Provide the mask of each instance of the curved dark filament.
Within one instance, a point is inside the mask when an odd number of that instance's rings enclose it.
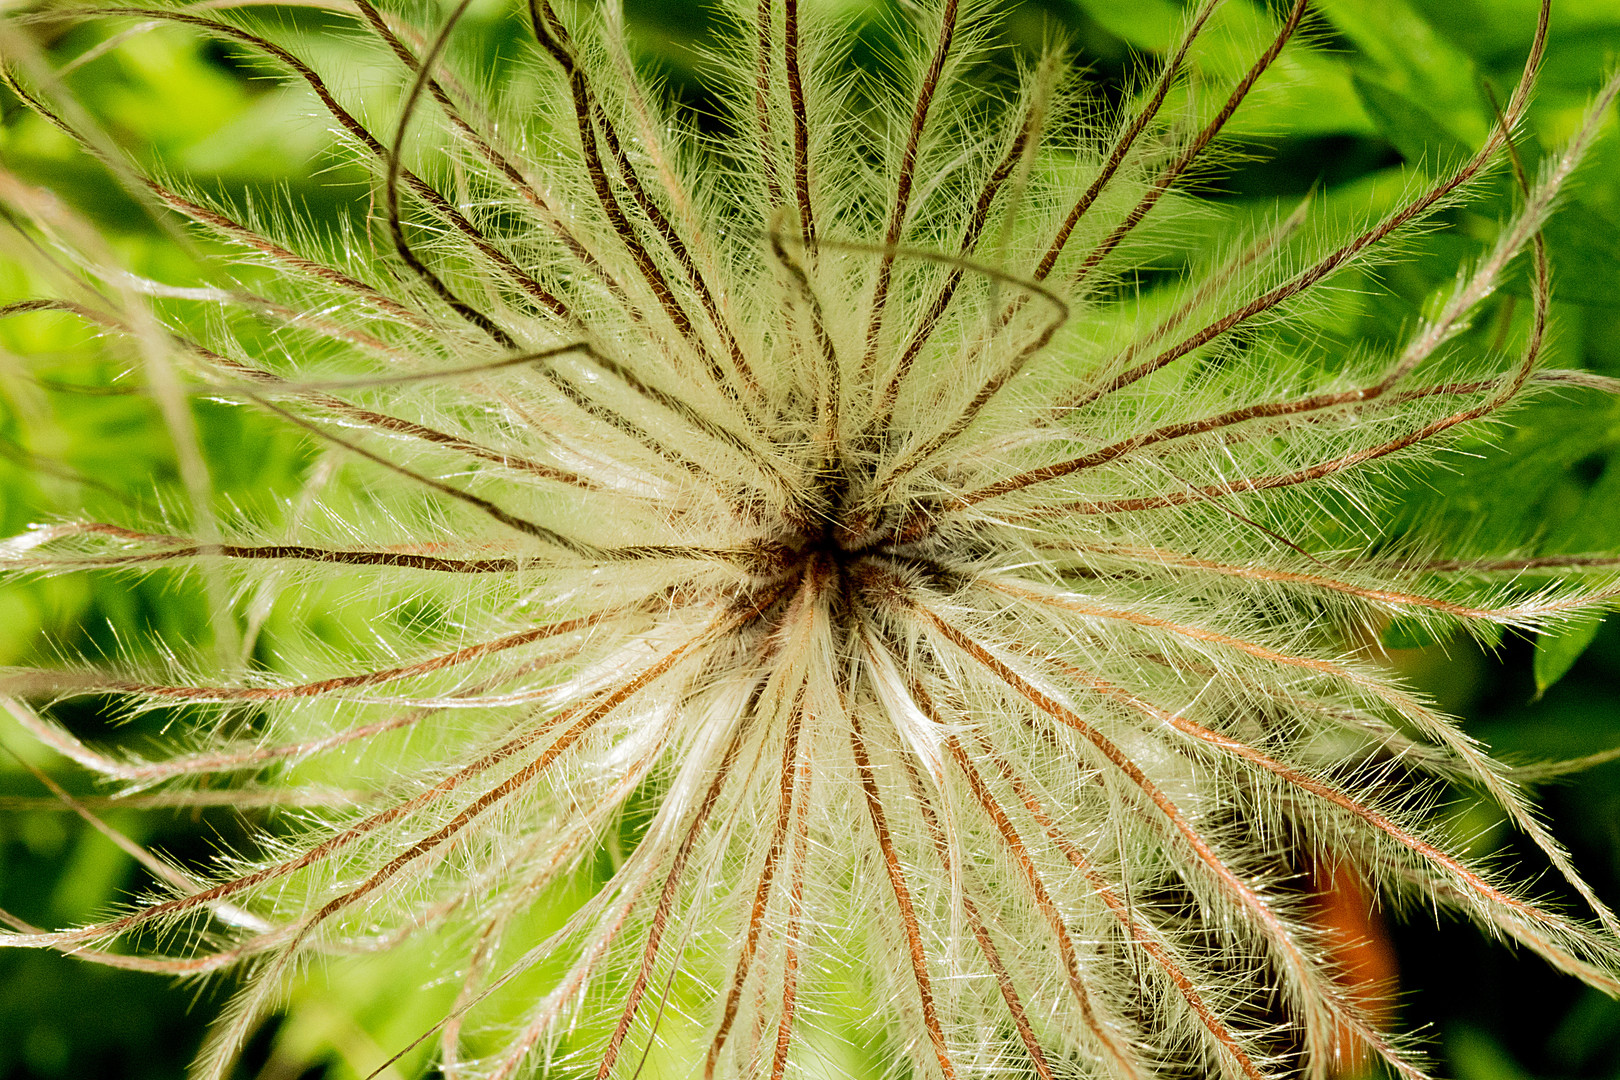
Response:
[[[732,771],[744,728],[740,725],[729,741],[712,781],[700,801],[691,823],[674,855],[652,917],[639,968],[625,999],[619,1022],[610,1037],[597,1071],[597,1080],[605,1080],[611,1073],[625,1038],[633,1022],[656,966],[664,932],[674,911],[688,861]]]
[[[244,378],[254,385],[298,394],[314,404],[371,428],[419,440],[501,466],[587,490],[600,490],[600,484],[576,473],[474,443],[462,437],[392,415],[361,407],[323,391],[327,387],[372,387],[448,378],[503,369],[590,348],[582,343],[573,343],[460,368],[358,379],[291,383],[268,371],[222,355],[184,337],[171,335],[173,341],[209,364]],[[36,299],[0,306],[0,317],[29,312],[54,311],[69,313],[100,326],[127,334],[134,332],[119,319],[74,302],[50,299]],[[224,387],[207,387],[205,392],[212,394],[226,392]],[[80,392],[89,391],[58,384],[55,388]],[[242,396],[257,402],[259,395],[250,391]]]
[[[914,599],[896,582],[889,595],[905,604],[945,639],[1043,714],[1078,733],[1106,761],[1135,787],[1227,895],[1248,911],[1300,985],[1314,986],[1313,994],[1336,1021],[1350,1028],[1399,1072],[1411,1080],[1422,1080],[1423,1074],[1378,1032],[1351,1002],[1320,979],[1295,935],[1262,895],[1223,859],[1204,835],[1197,830],[1184,811],[1112,740],[1026,679],[979,642]]]
[[[1465,164],[1422,194],[1294,277],[1209,324],[1158,355],[1122,373],[1102,385],[1062,402],[1066,409],[1082,408],[1139,380],[1303,292],[1443,202],[1449,196],[1481,173],[1508,141],[1504,132],[1522,119],[1530,90],[1544,54],[1551,0],[1542,0],[1535,36],[1520,81],[1504,113],[1503,124],[1494,128],[1479,151]]]
[[[1203,152],[1225,126],[1260,77],[1267,71],[1296,31],[1307,7],[1308,0],[1296,0],[1271,44],[1253,64],[1230,94],[1220,110],[1168,167],[1163,170],[1137,204],[1104,240],[1090,251],[1070,280],[1078,286],[1142,221],[1174,183]]]
[[[555,390],[594,417],[606,421],[671,463],[693,469],[693,464],[637,425],[565,382],[549,361],[572,353],[584,356],[639,395],[675,413],[710,436],[744,454],[770,473],[775,464],[757,453],[744,439],[707,417],[674,394],[651,387],[635,373],[588,342],[571,342],[476,364],[428,371],[337,380],[289,381],[262,370],[209,353],[209,360],[252,378],[255,383],[302,395],[318,404],[382,429],[405,434],[460,450],[479,458],[589,490],[601,490],[601,484],[577,474],[505,454],[402,419],[371,412],[324,393],[327,389],[374,388],[463,377],[534,364]]]
[[[602,103],[591,89],[588,78],[575,55],[573,41],[547,0],[528,0],[530,23],[538,43],[555,60],[569,81],[581,144],[597,198],[609,220],[682,337],[704,358],[711,380],[729,393],[732,383],[707,348],[614,195],[596,140],[604,144],[625,189],[674,258],[726,348],[742,385],[758,400],[760,393],[757,381],[710,288],[693,263],[686,246],[640,180]]]
[[[511,513],[492,501],[399,464],[350,440],[340,436],[273,403],[259,395],[249,394],[250,399],[263,408],[317,437],[347,450],[378,466],[418,483],[427,488],[472,507],[504,526],[585,559],[595,561],[613,561],[621,556],[613,554],[614,550],[581,541]],[[631,549],[616,549],[627,553]]]
[[[1125,1077],[1139,1077],[1140,1072],[1114,1033],[1110,1032],[1097,1014],[1083,976],[1074,942],[1060,911],[1041,877],[1033,857],[1017,830],[954,734],[944,738],[946,752],[962,774],[982,812],[991,823],[1017,865],[1034,905],[1049,928],[1057,946],[1068,988],[1073,996],[1086,1026]],[[909,689],[913,700],[924,714],[938,727],[949,731],[949,725],[921,684],[913,679]]]
[[[964,273],[963,268],[953,268],[900,356],[895,371],[891,374],[879,396],[874,427],[881,431],[887,426],[900,390],[916,359],[926,345],[952,302]],[[988,220],[990,210],[1003,185],[1011,176],[1038,134],[1034,129],[1040,117],[1033,104],[1028,110],[1011,145],[992,171],[981,189],[958,246],[958,255],[968,258],[976,247]]]
[[[416,329],[426,329],[420,314],[334,267],[303,257],[221,213],[184,197],[143,174],[136,173],[135,178],[165,206],[301,273],[353,294],[379,311]],[[125,172],[120,163],[110,160],[100,148],[20,84],[4,64],[0,64],[0,82],[31,110],[67,136],[85,152],[114,172]],[[9,314],[10,310],[0,309],[0,314]]]
[[[517,342],[491,319],[465,302],[415,254],[405,234],[401,216],[399,190],[406,133],[419,101],[427,78],[447,44],[454,27],[472,0],[460,0],[435,38],[422,64],[416,71],[407,94],[396,129],[393,148],[387,152],[384,195],[387,223],[396,252],[412,271],[430,287],[446,304],[505,348],[517,350]],[[567,306],[536,283],[541,302],[559,318],[567,318]]]
[[[803,241],[812,248],[818,242],[810,191],[809,126],[808,108],[799,61],[799,33],[798,0],[784,0],[783,61],[789,96],[790,111],[792,116],[794,191],[799,210]]]
[[[132,7],[54,11],[51,17],[118,15],[176,22],[238,41],[275,58],[307,84],[341,127],[387,169],[393,156],[357,118],[340,104],[320,76],[295,55],[263,37],[224,23],[178,11]],[[398,175],[414,193],[470,240],[486,259],[543,305],[548,293],[506,256],[442,195],[410,170],[401,167]],[[407,247],[400,256],[419,274],[432,290],[463,318],[504,347],[515,350],[517,343],[486,315],[458,300],[442,281],[435,287],[436,276]]]
[[[495,502],[392,461],[264,399],[261,395],[249,392],[244,395],[263,408],[322,439],[339,446],[379,466],[476,509],[503,525],[589,561],[606,563],[652,559],[665,559],[730,562],[745,568],[755,565],[756,555],[745,549],[726,549],[677,544],[644,543],[606,547],[582,541],[509,512]],[[548,381],[572,401],[592,414],[652,443],[652,437],[551,374],[547,368]],[[673,451],[665,451],[665,456],[679,464],[688,464],[676,458]],[[707,471],[693,461],[687,466],[695,472]]]
[[[607,548],[581,541],[513,514],[492,501],[404,466],[274,404],[257,392],[238,390],[242,396],[321,439],[343,448],[381,467],[474,508],[507,527],[589,560],[606,562],[658,558],[730,559],[742,553],[677,545],[640,544]],[[617,414],[600,407],[557,377],[549,366],[542,370],[554,386],[592,414],[611,421],[618,420]],[[257,370],[208,352],[209,359],[233,369],[250,372]],[[579,351],[579,345],[559,347],[556,353]],[[745,563],[752,559],[744,555]]]
[[[601,280],[621,301],[625,300],[622,290],[598,259],[563,222],[555,207],[540,194],[513,162],[494,145],[491,139],[472,125],[438,79],[430,74],[427,81],[427,90],[452,124],[488,164],[497,169],[530,205],[540,212],[547,225],[567,247],[571,255]],[[421,65],[417,58],[393,31],[376,7],[368,0],[353,0],[365,20],[407,69],[414,73]]]
[[[1149,956],[1164,972],[1200,1023],[1249,1080],[1265,1080],[1265,1076],[1244,1049],[1240,1041],[1222,1022],[1216,1009],[1209,1005],[1153,927],[1142,920],[1109,880],[1101,873],[1081,846],[1064,834],[1017,770],[985,740],[981,740],[981,750],[1012,789],[1038,826],[1068,861],[1085,875],[1094,893],[1101,899],[1132,942]]]
[[[401,176],[419,194],[444,213],[460,217],[440,196],[436,203],[432,196],[438,195],[402,166],[396,154],[390,154],[349,114],[340,107],[317,75],[294,56],[269,41],[225,24],[195,17],[168,13],[181,22],[213,30],[238,39],[263,50],[289,66],[308,83],[343,126],[377,156],[388,164],[391,196],[389,200],[390,222],[398,242],[404,242],[398,215],[397,185]],[[402,134],[439,52],[443,49],[456,20],[454,16],[436,38],[429,62],[419,65],[409,98],[409,107],[403,112],[399,126]],[[463,306],[457,310],[488,331],[493,326],[478,313]],[[420,273],[431,274],[406,246],[400,253]],[[121,14],[162,16],[161,12],[150,12],[145,9],[120,8],[111,10]],[[516,350],[515,341],[494,327],[495,339],[508,348]],[[559,474],[555,478],[567,476],[558,470],[547,470]],[[402,135],[396,139],[396,146],[402,145]],[[505,258],[492,250],[493,257]],[[475,236],[475,242],[488,243]],[[463,231],[472,230],[468,223]],[[466,8],[463,4],[456,16]],[[460,303],[451,298],[446,302]]]
[[[923,818],[925,826],[947,878],[959,873],[964,877],[961,905],[982,955],[991,971],[1021,1041],[1040,1080],[1055,1080],[1055,1076],[1030,1022],[1026,1008],[992,938],[967,880],[969,868],[956,866],[951,856],[949,843],[914,762],[908,757],[902,759],[913,799]]]
[[[891,248],[899,244],[909,209],[920,145],[934,97],[939,86],[956,28],[959,0],[945,0],[941,18],[941,30],[931,59],[919,87],[900,163],[893,202],[884,239],[884,248]],[[863,371],[874,372],[891,279],[894,257],[886,252],[879,263],[866,335]]]
[[[1206,22],[1221,0],[1206,0],[1184,33],[1176,52],[1164,65],[1151,96],[1116,142],[1098,174],[1070,211],[1032,275],[1035,280],[1044,280],[1049,275],[1077,225],[1112,180],[1137,139],[1160,110],[1193,44],[1201,33]]]
[[[884,863],[884,867],[908,945],[908,957],[917,988],[918,1004],[937,1062],[946,1080],[955,1080],[956,1072],[939,1020],[919,921],[916,914],[904,870],[890,832],[876,776],[867,749],[857,708],[846,707],[844,711],[850,720],[850,739],[853,758],[860,778],[869,820]]]

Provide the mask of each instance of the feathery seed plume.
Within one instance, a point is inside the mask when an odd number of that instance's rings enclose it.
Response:
[[[190,505],[147,520],[58,520],[4,543],[0,564],[9,575],[196,572],[207,586],[224,652],[251,657],[269,605],[301,612],[260,663],[231,665],[204,650],[168,662],[5,671],[0,689],[14,718],[76,763],[156,803],[260,798],[305,807],[298,831],[200,869],[175,867],[131,845],[166,889],[90,925],[48,930],[9,917],[0,943],[172,975],[244,973],[195,1073],[218,1080],[306,963],[437,937],[461,990],[436,1034],[445,1077],[637,1076],[650,1059],[685,1077],[838,1075],[837,1030],[865,1032],[892,1076],[1317,1077],[1367,1049],[1395,1075],[1420,1080],[1425,1065],[1345,987],[1294,875],[1306,863],[1345,867],[1383,893],[1457,911],[1608,994],[1620,989],[1620,920],[1583,881],[1512,775],[1455,724],[1355,648],[1358,631],[1398,616],[1431,627],[1542,627],[1620,593],[1614,554],[1494,562],[1390,544],[1373,512],[1395,473],[1542,388],[1596,380],[1543,367],[1552,274],[1539,234],[1620,89],[1606,85],[1568,143],[1527,176],[1493,246],[1432,302],[1396,352],[1306,357],[1285,337],[1345,271],[1377,261],[1512,161],[1548,33],[1546,3],[1522,75],[1475,152],[1413,183],[1395,208],[1346,226],[1304,205],[1227,241],[1223,258],[1160,290],[1135,287],[1160,229],[1202,212],[1186,194],[1229,124],[1307,29],[1308,7],[1194,3],[1162,66],[1111,108],[1055,53],[1007,86],[985,76],[998,9],[983,0],[932,0],[909,11],[882,76],[849,75],[850,30],[835,4],[727,3],[719,114],[702,130],[637,73],[617,7],[530,0],[523,85],[493,99],[449,57],[469,0],[425,21],[367,0],[310,0],[325,22],[270,19],[242,3],[52,6],[11,17],[0,40],[9,90],[153,210],[237,251],[274,290],[169,290],[122,272],[89,226],[49,193],[0,170],[0,199],[62,289],[0,307],[4,317],[72,317],[128,349],[176,436]],[[93,19],[135,34],[170,25],[209,35],[305,91],[373,181],[366,237],[136,166],[97,126],[30,36]],[[187,395],[239,403],[297,431],[325,455],[283,521],[258,525],[214,509]],[[1567,914],[1459,850],[1432,809],[1447,784],[1471,785],[1500,806],[1587,905]],[[54,705],[91,694],[188,717],[169,757],[97,750],[50,717]],[[447,613],[338,656],[298,597],[336,589]],[[379,43],[405,91],[391,116],[368,116],[313,43],[359,33]],[[1456,346],[1516,261],[1529,263],[1532,304],[1505,356]],[[1263,40],[1221,86],[1187,84],[1188,56],[1242,19],[1266,21]],[[351,801],[302,798],[312,766],[372,791]],[[167,301],[212,304],[209,319],[177,318]]]

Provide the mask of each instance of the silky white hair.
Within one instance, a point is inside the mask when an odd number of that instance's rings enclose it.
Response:
[[[63,520],[0,547],[7,573],[201,573],[225,634],[255,636],[270,605],[284,613],[268,666],[230,672],[208,651],[0,673],[8,709],[44,743],[153,803],[286,801],[298,825],[203,867],[175,867],[132,845],[167,890],[77,929],[38,929],[10,916],[0,946],[55,948],[89,961],[186,976],[239,969],[242,989],[217,1023],[195,1075],[218,1080],[305,961],[433,937],[462,990],[441,1026],[438,1067],[446,1077],[635,1076],[650,1062],[680,1076],[839,1075],[854,1038],[894,1076],[1321,1076],[1361,1047],[1410,1080],[1425,1066],[1345,985],[1297,875],[1305,865],[1344,867],[1389,899],[1455,910],[1607,993],[1620,991],[1620,920],[1582,880],[1507,768],[1355,644],[1394,615],[1431,629],[1548,626],[1616,595],[1614,554],[1488,560],[1383,535],[1378,512],[1395,474],[1544,386],[1602,381],[1542,367],[1551,273],[1538,234],[1620,87],[1610,81],[1564,148],[1527,176],[1493,246],[1429,304],[1398,350],[1307,356],[1278,331],[1303,324],[1344,272],[1381,258],[1510,161],[1548,33],[1545,4],[1522,76],[1481,148],[1362,221],[1335,220],[1309,203],[1226,237],[1215,259],[1152,291],[1132,282],[1177,227],[1225,227],[1185,187],[1249,95],[1299,43],[1305,0],[1279,14],[1203,0],[1160,69],[1107,109],[1056,53],[1008,83],[984,77],[998,9],[983,0],[940,0],[909,10],[881,74],[849,75],[851,32],[834,4],[735,3],[714,65],[724,136],[701,132],[635,70],[619,12],[528,0],[533,53],[498,93],[445,59],[466,0],[434,31],[365,0],[320,2],[384,48],[409,87],[391,118],[366,117],[313,62],[314,38],[225,5],[65,8],[14,17],[1,39],[10,89],[147,201],[234,248],[272,288],[188,290],[215,314],[179,320],[49,193],[0,174],[0,196],[65,274],[63,293],[0,308],[80,318],[131,350],[176,432],[191,503],[156,521]],[[373,238],[279,207],[237,205],[121,157],[27,43],[30,27],[91,19],[189,27],[252,55],[309,93],[374,183]],[[216,514],[184,401],[193,392],[259,409],[327,451],[302,499],[268,523]],[[1451,783],[1494,799],[1589,907],[1568,915],[1461,851],[1433,807]],[[145,708],[185,706],[169,757],[89,747],[49,716],[56,702],[93,693]],[[321,605],[346,594],[451,613],[437,622],[383,627],[346,655],[320,640]],[[1504,355],[1456,347],[1515,259],[1530,262],[1533,302]],[[1208,36],[1262,41],[1230,83],[1185,93],[1188,57]]]

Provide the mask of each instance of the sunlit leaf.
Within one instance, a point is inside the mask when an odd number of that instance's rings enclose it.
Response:
[[[1603,614],[1581,616],[1558,628],[1543,632],[1537,637],[1533,663],[1533,671],[1538,693],[1544,692],[1564,676],[1593,641],[1604,620]]]

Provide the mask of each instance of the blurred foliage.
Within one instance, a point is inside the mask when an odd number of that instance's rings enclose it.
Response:
[[[1316,0],[1312,47],[1291,47],[1222,140],[1228,166],[1201,178],[1205,193],[1241,221],[1313,194],[1321,214],[1367,212],[1395,199],[1402,170],[1434,171],[1481,142],[1518,73],[1535,23],[1536,0]],[[307,98],[231,47],[167,26],[134,35],[78,71],[71,85],[117,140],[148,165],[208,177],[237,197],[367,229],[366,177],[338,156]],[[177,510],[186,503],[168,433],[155,405],[140,396],[52,394],[19,377],[14,357],[30,356],[34,376],[102,386],[119,370],[80,323],[36,314],[0,324],[0,377],[12,406],[0,416],[0,536],[73,509],[113,520]],[[1620,548],[1620,399],[1570,389],[1519,408],[1510,427],[1469,438],[1436,466],[1413,473],[1390,529],[1443,535],[1477,553],[1557,553]],[[1449,922],[1417,910],[1398,922],[1404,1013],[1425,1022],[1442,1073],[1463,1080],[1620,1079],[1620,1005]],[[1532,639],[1510,634],[1487,653],[1475,642],[1416,639],[1397,622],[1384,637],[1394,663],[1466,720],[1470,731],[1515,760],[1571,759],[1620,745],[1620,619],[1586,618]],[[0,1079],[180,1077],[229,982],[177,985],[42,954],[0,953]],[[242,1077],[351,1080],[428,1027],[447,998],[444,987],[419,987],[409,953],[326,968],[298,989],[243,1062]],[[0,588],[0,664],[211,639],[204,593],[194,577],[63,579]],[[151,882],[129,857],[50,800],[17,758],[0,756],[0,906],[41,924],[66,925],[143,891]],[[1620,376],[1620,138],[1602,142],[1546,234],[1555,272],[1555,333],[1546,363]],[[1345,348],[1389,349],[1460,265],[1483,250],[1515,194],[1505,169],[1395,263],[1349,275],[1295,344],[1328,362]],[[62,137],[1,95],[0,161],[90,215],[117,256],[138,273],[178,286],[206,283],[218,247],[159,222]],[[1114,101],[1137,58],[1164,52],[1183,6],[1170,0],[1008,0],[1000,36],[1027,59],[1057,40]],[[249,411],[200,401],[192,412],[222,508],[253,518],[296,498],[314,459],[303,441]],[[1556,0],[1547,62],[1520,151],[1530,164],[1563,139],[1620,46],[1620,0]],[[626,0],[635,48],[700,125],[713,123],[701,53],[716,31],[703,4]],[[1620,899],[1620,762],[1547,786],[1547,814],[1603,894]],[[243,843],[252,830],[240,814],[213,810],[145,817],[121,809],[108,823],[182,861]],[[497,80],[511,69],[525,31],[515,9],[482,2],[454,46],[458,59]],[[1230,76],[1255,50],[1252,0],[1232,0],[1192,59],[1194,75]],[[350,92],[386,103],[399,89],[400,71],[373,51],[345,57],[331,38],[310,37],[320,59],[345,69]],[[1537,868],[1536,858],[1488,811],[1461,799],[1453,809],[1476,854]],[[901,24],[899,2],[842,0],[861,38],[851,62],[874,67]],[[171,718],[157,712],[115,727],[89,703],[67,717],[84,737],[139,747]],[[1526,315],[1524,276],[1505,287],[1463,347],[1489,349]],[[92,793],[84,778],[1,727],[0,740],[79,794]],[[42,44],[61,62],[110,38],[110,28],[87,23]],[[50,285],[0,257],[0,301],[48,292]],[[385,614],[348,602],[331,615],[333,643]],[[334,23],[328,15],[289,7],[264,16],[317,29]],[[1196,232],[1166,272],[1201,258]],[[425,1048],[400,1067],[425,1068]]]

